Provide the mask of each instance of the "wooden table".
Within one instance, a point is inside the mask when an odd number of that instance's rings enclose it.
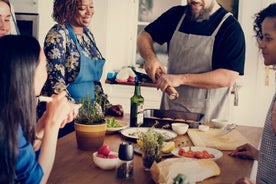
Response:
[[[116,179],[116,170],[106,171],[100,169],[94,165],[91,151],[78,150],[74,131],[58,140],[56,156],[54,166],[48,181],[49,184],[125,184],[154,184],[149,171],[144,171],[141,156],[135,154],[134,161],[134,177],[129,180],[124,180]],[[213,177],[201,182],[201,184],[229,184],[236,180],[238,177],[249,176],[252,168],[253,162],[252,160],[245,160],[231,157],[227,155],[230,151],[223,151],[223,157],[216,161],[221,170],[221,174],[219,176]],[[257,147],[262,132],[262,128],[255,127],[239,126],[238,129],[247,139]],[[123,141],[123,137],[118,133],[107,135],[104,143],[110,146],[111,150],[118,151],[119,144]]]

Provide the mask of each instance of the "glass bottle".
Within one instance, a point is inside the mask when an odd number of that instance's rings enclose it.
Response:
[[[130,100],[131,104],[130,115],[130,127],[136,127],[140,126],[143,122],[143,111],[144,99],[141,95],[141,88],[140,86],[141,82],[139,81],[135,81],[135,87],[134,94],[131,98]]]

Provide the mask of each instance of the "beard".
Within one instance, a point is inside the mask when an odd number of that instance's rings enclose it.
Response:
[[[201,22],[205,20],[209,20],[210,16],[211,16],[211,12],[214,6],[214,3],[212,3],[208,9],[204,9],[204,8],[198,13],[194,13],[192,9],[192,5],[188,3],[187,14],[187,15],[190,19],[192,21],[197,22]]]

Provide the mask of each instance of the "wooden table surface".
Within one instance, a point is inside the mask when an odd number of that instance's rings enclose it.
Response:
[[[150,172],[144,171],[141,156],[135,153],[134,162],[134,178],[127,180],[116,179],[116,170],[105,171],[98,168],[93,162],[91,151],[78,150],[74,131],[58,140],[56,156],[52,172],[47,183],[52,184],[124,184],[153,184],[154,182],[151,178]],[[238,178],[245,176],[249,176],[252,168],[253,162],[252,160],[246,160],[235,158],[228,156],[229,151],[223,151],[223,157],[216,161],[221,170],[221,175],[207,179],[199,184],[230,184]],[[262,128],[256,127],[238,126],[238,130],[255,146],[257,147],[259,142],[262,131]],[[121,142],[125,141],[119,132],[114,134],[106,135],[104,143],[105,144],[109,145],[112,151],[118,151],[119,145]],[[182,138],[187,138],[187,134],[181,137],[177,137],[177,139]]]

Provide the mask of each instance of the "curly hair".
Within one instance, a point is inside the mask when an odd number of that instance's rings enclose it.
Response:
[[[52,16],[55,21],[60,24],[64,24],[66,22],[71,20],[76,14],[78,10],[78,6],[81,5],[81,0],[65,0],[67,1],[61,0],[54,0],[53,11],[53,12]]]
[[[273,3],[271,4],[266,8],[262,10],[256,14],[255,15],[255,19],[254,23],[253,28],[256,34],[255,35],[258,40],[262,40],[263,39],[262,30],[262,24],[265,18],[269,17],[274,18],[276,18],[276,3]],[[276,30],[276,26],[275,24],[275,28]]]

